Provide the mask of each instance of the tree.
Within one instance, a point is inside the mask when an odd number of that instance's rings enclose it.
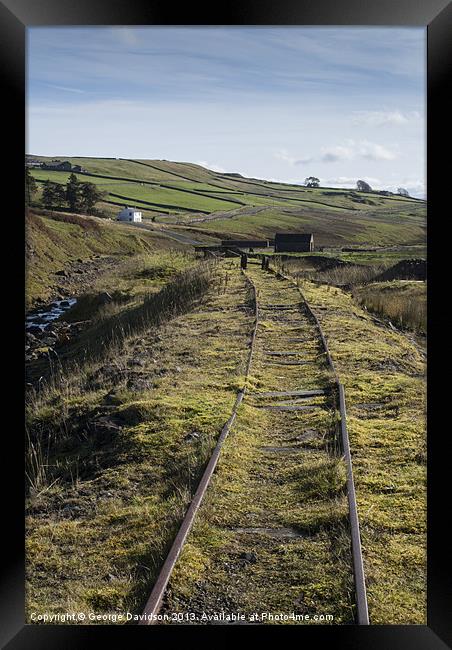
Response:
[[[37,192],[37,185],[35,180],[33,176],[32,176],[28,167],[26,167],[25,172],[25,199],[26,205],[30,205],[32,196],[34,194]]]
[[[405,188],[400,187],[397,189],[397,193],[402,196],[407,197],[409,197],[409,193],[408,192]]]
[[[80,186],[80,207],[89,214],[93,214],[95,204],[103,198],[103,193],[99,191],[95,185],[91,183],[82,183]]]
[[[56,207],[61,207],[64,205],[65,199],[66,194],[64,186],[60,184],[49,181],[51,180],[46,180],[44,184],[42,199],[43,205],[48,209]]]
[[[368,192],[372,191],[372,189],[370,185],[366,182],[362,180],[358,180],[357,183],[357,190],[359,191]]]
[[[43,187],[42,200],[43,205],[47,208],[51,208],[53,204],[53,187],[52,189],[53,183],[50,182],[52,181],[46,180],[44,183]]]
[[[81,197],[80,184],[75,174],[72,172],[66,185],[66,200],[71,211],[74,212],[79,212],[81,205]]]
[[[308,187],[319,187],[320,180],[316,177],[314,177],[310,176],[312,177],[307,177],[305,180],[305,186]]]

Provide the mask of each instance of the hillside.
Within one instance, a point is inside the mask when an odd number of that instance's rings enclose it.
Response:
[[[134,255],[174,248],[183,248],[183,244],[152,231],[135,228],[126,224],[113,224],[97,218],[61,213],[37,213],[31,210],[26,219],[26,306],[30,309],[36,302],[56,298],[61,292],[60,283],[70,280],[75,293],[79,293],[89,288],[95,276],[100,274],[110,266],[117,266],[119,261]]]
[[[326,188],[307,188],[300,185],[279,183],[216,172],[191,163],[181,163],[162,160],[137,160],[93,158],[58,158],[81,166],[86,171],[76,174],[80,181],[95,183],[105,194],[105,201],[99,205],[105,216],[115,217],[119,206],[127,204],[141,208],[145,219],[154,218],[158,223],[175,225],[181,231],[188,229],[193,233],[203,233],[218,238],[255,236],[272,237],[276,230],[293,231],[308,230],[314,232],[316,246],[376,245],[380,246],[423,245],[425,241],[426,205],[424,201],[373,192],[366,193],[348,189]],[[46,179],[65,184],[70,172],[33,169],[32,173],[40,187]],[[30,156],[33,160],[48,161],[53,159],[39,156]]]

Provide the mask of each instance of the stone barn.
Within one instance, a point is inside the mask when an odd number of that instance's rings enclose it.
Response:
[[[314,251],[314,238],[312,233],[275,233],[275,243],[274,248],[275,252],[310,252]]]
[[[141,211],[136,210],[135,208],[126,207],[120,211],[117,217],[117,221],[138,222],[142,222],[142,215]]]

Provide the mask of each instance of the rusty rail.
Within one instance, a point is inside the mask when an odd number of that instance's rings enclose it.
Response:
[[[369,617],[362,553],[361,541],[353,474],[352,463],[349,440],[346,423],[346,412],[344,388],[342,384],[338,383],[341,420],[341,428],[342,444],[347,470],[347,494],[349,509],[349,516],[351,535],[352,554],[357,610],[357,622],[361,625],[369,625]]]
[[[250,349],[245,371],[245,384],[238,392],[230,417],[222,428],[219,438],[192,500],[160,572],[143,612],[139,625],[152,625],[158,622],[158,615],[171,574],[183,548],[218,462],[223,445],[235,421],[238,409],[247,391],[246,380],[250,372],[259,317],[259,312],[256,288],[252,280],[241,270],[253,291],[255,306],[255,320],[250,343]],[[357,623],[361,625],[369,625],[369,619],[358,515],[349,440],[346,423],[346,412],[344,388],[340,381],[330,354],[327,341],[317,317],[310,306],[298,285],[297,286],[305,306],[316,325],[326,354],[327,362],[333,372],[338,391],[341,422],[341,445],[347,469],[347,492],[351,538],[351,545],[357,613]],[[271,268],[269,270],[284,279],[295,284],[293,279]]]
[[[346,409],[344,388],[340,381],[330,353],[327,341],[317,317],[310,306],[298,284],[293,279],[268,266],[269,271],[282,278],[296,285],[306,308],[316,325],[325,351],[328,364],[331,368],[337,385],[341,427],[341,445],[347,469],[347,494],[349,510],[349,518],[351,537],[351,546],[357,613],[357,623],[361,625],[369,625],[369,618],[365,578],[363,563],[361,540],[353,473],[351,453],[346,421]]]
[[[246,381],[248,377],[251,365],[259,317],[259,312],[256,288],[250,278],[242,271],[247,281],[252,287],[255,305],[255,320],[251,338],[249,353],[245,371],[245,384],[238,392],[230,417],[223,427],[212,455],[205,469],[197,489],[158,576],[140,619],[139,625],[152,625],[158,622],[158,615],[168,583],[175,565],[179,557],[197,514],[217,464],[223,445],[236,418],[237,412],[247,390]]]

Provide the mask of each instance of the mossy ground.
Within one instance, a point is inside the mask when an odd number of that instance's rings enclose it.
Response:
[[[45,437],[47,473],[42,484],[31,492],[27,505],[27,612],[95,611],[101,613],[140,612],[192,495],[223,423],[228,419],[238,388],[242,387],[253,318],[250,291],[234,260],[221,263],[214,287],[192,311],[122,342],[105,360],[92,363],[35,403],[27,425]],[[264,391],[329,388],[331,380],[315,330],[299,308],[300,294],[292,285],[250,264],[248,274],[255,281],[262,309],[255,352],[245,398],[194,527],[172,577],[165,605],[167,610],[231,610],[334,614],[333,624],[353,621],[353,589],[343,463],[334,453],[337,416],[329,396],[319,396],[302,403],[321,406],[312,411],[274,412],[259,407],[277,401],[256,396]],[[345,390],[371,620],[373,624],[425,624],[425,408],[424,358],[408,338],[377,323],[341,290],[304,282],[301,288],[319,317]],[[269,351],[298,350],[297,359],[313,362],[302,365],[279,365]],[[136,268],[137,282],[165,282],[150,266]],[[272,537],[265,528],[290,529],[294,537]],[[265,309],[272,305],[293,305],[290,311]],[[267,447],[297,448],[288,454]]]
[[[27,612],[95,611],[99,612],[140,611],[158,570],[199,478],[199,474],[225,421],[229,416],[238,386],[242,382],[252,318],[248,308],[249,290],[242,275],[225,264],[210,293],[194,310],[171,321],[166,325],[129,339],[107,359],[84,369],[78,377],[68,377],[66,385],[49,391],[33,404],[28,424],[33,432],[41,431],[48,442],[46,481],[31,492],[27,505]]]
[[[236,424],[224,446],[217,470],[190,537],[172,576],[165,606],[167,612],[194,612],[198,615],[237,611],[251,618],[254,613],[332,615],[334,624],[353,622],[353,590],[345,492],[345,470],[342,460],[334,454],[336,416],[332,394],[308,399],[307,403],[318,407],[311,411],[275,412],[260,407],[279,403],[279,399],[258,397],[261,392],[320,388],[331,389],[331,379],[316,331],[301,310],[299,291],[289,283],[250,266],[249,274],[256,284],[260,308],[260,318],[249,382],[249,393],[239,411]],[[296,350],[307,365],[280,365],[276,357],[266,353],[283,350]],[[275,305],[291,305],[291,310],[270,309]],[[308,339],[303,343],[292,343],[294,336]],[[295,398],[284,403],[301,403]]]
[[[345,389],[347,406],[347,422],[352,452],[356,491],[361,528],[370,617],[373,624],[426,624],[426,484],[425,359],[417,346],[404,335],[375,322],[367,312],[356,306],[351,296],[338,289],[301,282],[302,290],[317,314],[329,343],[330,351]]]

